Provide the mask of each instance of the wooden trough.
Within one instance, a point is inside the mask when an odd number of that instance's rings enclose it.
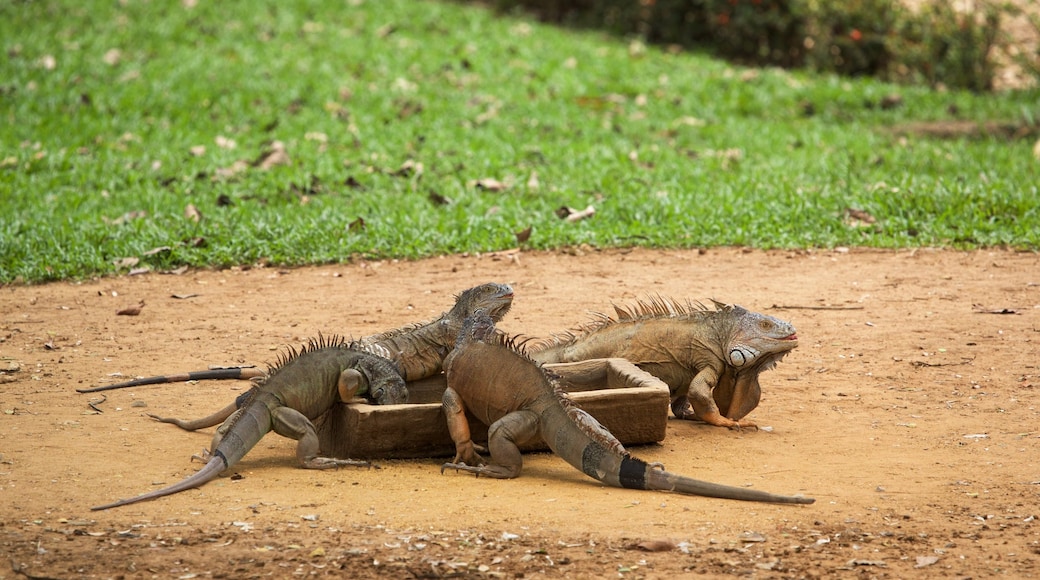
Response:
[[[363,459],[410,458],[453,456],[455,452],[440,401],[446,385],[444,375],[409,383],[410,403],[401,405],[372,405],[361,403],[341,404],[315,422],[323,452],[333,457]],[[670,399],[667,385],[623,359],[597,359],[576,363],[545,365],[563,378],[563,384],[572,401],[595,418],[625,445],[654,443],[664,439]],[[486,442],[488,427],[471,420],[474,443]],[[522,447],[526,451],[548,449],[539,439]]]

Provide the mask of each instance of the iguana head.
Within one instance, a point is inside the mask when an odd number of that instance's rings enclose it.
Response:
[[[408,403],[408,391],[404,380],[395,364],[391,361],[375,355],[369,355],[357,362],[356,368],[364,377],[367,384],[367,393],[366,398],[380,405]]]
[[[500,321],[510,308],[514,294],[510,284],[487,283],[466,290],[456,297],[456,303],[449,313],[448,318],[459,324],[478,310],[482,310],[495,322]]]
[[[749,311],[740,306],[715,303],[723,320],[721,336],[725,337],[724,354],[727,363],[739,371],[752,368],[768,369],[798,344],[795,328],[789,323],[774,317]],[[760,366],[764,364],[770,364],[764,368]]]
[[[723,321],[720,336],[724,337],[726,365],[713,392],[713,396],[722,414],[730,419],[740,420],[758,406],[761,394],[759,379],[760,373],[771,368],[789,352],[797,346],[797,336],[793,325],[777,318],[749,311],[739,306],[716,303],[718,315]]]

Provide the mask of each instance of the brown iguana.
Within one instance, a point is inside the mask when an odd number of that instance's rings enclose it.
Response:
[[[464,319],[478,309],[485,309],[497,320],[501,320],[511,306],[514,290],[507,284],[487,283],[466,290],[459,294],[452,309],[431,321],[413,324],[378,334],[361,338],[357,341],[360,347],[389,359],[397,363],[406,381],[413,381],[435,375],[441,371],[443,358],[453,346],[456,335]],[[230,367],[167,375],[145,377],[128,381],[76,390],[81,393],[87,393],[146,385],[197,380],[254,379],[263,377],[265,371],[254,367]]]
[[[320,336],[298,350],[290,348],[271,369],[263,383],[251,389],[242,406],[216,432],[211,445],[212,453],[201,470],[176,484],[135,497],[91,508],[95,510],[102,510],[165,496],[203,485],[237,462],[270,431],[298,441],[296,455],[301,467],[309,469],[324,469],[347,465],[369,465],[362,461],[335,459],[322,456],[313,420],[325,413],[338,402],[351,400],[355,395],[366,391],[376,399],[401,400],[407,392],[404,381],[392,363],[378,356],[356,349],[356,344],[337,337],[326,339]]]
[[[490,318],[479,312],[464,325],[455,348],[444,361],[448,384],[442,403],[456,451],[453,462],[444,464],[441,470],[453,468],[497,478],[514,478],[519,476],[522,466],[522,456],[518,445],[540,436],[556,454],[587,475],[611,486],[649,490],[665,490],[694,495],[750,501],[808,504],[815,502],[813,498],[777,495],[761,491],[706,482],[667,472],[660,464],[650,464],[629,455],[618,441],[590,415],[574,406],[563,394],[554,376],[519,350],[516,341],[496,331]],[[473,447],[466,411],[489,427],[488,447],[492,462],[486,466]]]
[[[532,359],[541,363],[575,362],[590,359],[616,357],[626,359],[668,384],[672,398],[672,411],[678,419],[699,419],[713,425],[734,428],[755,426],[754,422],[742,419],[758,405],[761,394],[758,374],[770,369],[798,344],[795,329],[790,323],[736,306],[713,301],[714,309],[691,303],[681,305],[662,297],[653,297],[630,308],[615,306],[616,319],[599,313],[596,320],[574,333],[566,333],[533,345],[527,352]]]
[[[478,309],[484,309],[498,321],[505,315],[511,306],[514,290],[507,284],[488,283],[465,290],[457,296],[455,304],[452,309],[431,322],[414,324],[361,339],[354,347],[394,361],[406,381],[424,378],[440,372],[443,359],[454,345],[457,333],[466,317]],[[240,396],[223,408],[203,418],[192,420],[185,420],[148,414],[152,418],[161,422],[173,424],[185,430],[193,431],[214,426],[226,420],[243,402],[247,393]],[[393,404],[406,402],[403,400],[384,400],[374,397],[368,397],[378,404]],[[107,387],[133,386],[151,379],[141,379]],[[259,383],[265,379],[261,375],[250,378]],[[201,371],[193,374],[199,375],[208,371]]]

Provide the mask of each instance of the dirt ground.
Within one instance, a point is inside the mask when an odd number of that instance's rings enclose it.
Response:
[[[1040,255],[1005,251],[755,251],[712,249],[704,252],[632,250],[514,253],[290,269],[258,268],[130,276],[0,290],[0,578],[234,578],[342,575],[357,577],[658,578],[694,575],[763,578],[1020,578],[1040,575],[1040,370]],[[696,478],[818,498],[812,506],[770,505],[606,488],[547,453],[529,454],[519,480],[498,481],[439,471],[440,459],[381,461],[381,469],[300,470],[294,466],[294,442],[270,434],[226,476],[197,490],[104,512],[91,512],[88,507],[171,484],[198,469],[188,457],[208,445],[211,432],[187,433],[144,417],[145,412],[192,418],[217,410],[248,386],[242,381],[158,385],[110,392],[97,413],[75,389],[135,376],[275,360],[280,349],[323,332],[360,336],[434,317],[451,306],[455,292],[486,281],[509,282],[517,295],[501,328],[537,337],[575,326],[614,303],[629,304],[651,292],[680,299],[719,299],[793,321],[801,343],[777,368],[762,375],[763,403],[749,417],[768,429],[734,431],[670,419],[664,442],[633,449],[634,455]],[[144,302],[136,317],[115,313]]]

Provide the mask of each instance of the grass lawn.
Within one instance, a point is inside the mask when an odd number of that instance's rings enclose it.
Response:
[[[647,46],[595,33],[562,30],[456,3],[400,0],[329,2],[289,0],[244,3],[139,1],[74,3],[41,0],[0,5],[0,283],[46,281],[122,272],[129,268],[219,267],[260,262],[289,265],[384,257],[412,258],[454,252],[589,245],[809,247],[1008,246],[1036,250],[1040,244],[1040,160],[1034,152],[1040,90],[981,96],[787,71],[747,69],[702,55]],[[1027,138],[993,134],[939,138],[901,129],[911,122],[998,121],[1023,127]],[[557,215],[561,207],[596,209],[590,219],[567,221]]]

